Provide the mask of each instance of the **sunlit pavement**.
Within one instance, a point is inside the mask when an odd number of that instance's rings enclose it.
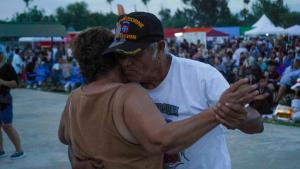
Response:
[[[17,89],[12,92],[14,100],[14,124],[21,136],[24,149],[26,153],[26,158],[13,161],[8,158],[0,159],[0,169],[69,169],[70,167],[67,156],[66,147],[59,142],[57,136],[57,132],[60,116],[66,100],[67,95],[37,91],[22,89]],[[232,159],[233,169],[296,169],[300,168],[300,128],[282,126],[265,124],[265,130],[263,134],[255,135],[248,135],[242,134],[238,131],[226,131],[227,141],[229,146]],[[4,133],[4,143],[6,151],[10,154],[15,150]]]

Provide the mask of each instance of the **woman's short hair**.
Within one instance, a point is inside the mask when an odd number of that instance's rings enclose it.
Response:
[[[79,64],[81,73],[88,83],[95,81],[97,77],[105,74],[112,70],[115,66],[117,62],[116,63],[115,57],[111,56],[105,56],[101,54],[108,48],[108,46],[112,43],[113,39],[113,34],[107,29],[103,27],[92,27],[94,28],[89,28],[79,33],[75,39],[72,44],[72,53],[75,58]]]

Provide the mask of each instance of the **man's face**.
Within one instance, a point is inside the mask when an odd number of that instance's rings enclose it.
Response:
[[[152,80],[151,78],[156,67],[157,67],[157,63],[153,59],[153,53],[150,48],[147,48],[135,56],[131,56],[121,55],[117,56],[118,60],[119,63],[124,74],[129,82],[145,83],[150,81]]]

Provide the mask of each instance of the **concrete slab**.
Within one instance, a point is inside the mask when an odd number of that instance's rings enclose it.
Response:
[[[0,159],[0,168],[3,169],[65,169],[70,168],[66,152],[66,147],[59,142],[57,135],[58,126],[61,113],[65,103],[67,95],[20,89],[12,91],[13,98],[14,118],[14,124],[20,134],[23,147],[26,154],[25,158],[13,161],[8,158]],[[5,133],[3,133],[4,137],[4,146],[7,153],[11,154],[14,150],[14,148],[8,139]]]
[[[232,168],[235,169],[300,169],[300,163],[299,159],[300,155],[300,128],[294,127],[285,126],[269,124],[265,124],[265,131],[261,134],[251,135],[247,135],[242,133],[238,131],[226,131],[227,142],[231,156],[232,160]]]
[[[14,99],[14,124],[21,136],[23,145],[27,155],[24,159],[13,161],[7,158],[0,160],[0,169],[66,169],[70,168],[67,155],[66,147],[59,142],[57,136],[57,132],[60,116],[66,100],[67,95],[37,91],[22,89],[17,89],[12,92]],[[243,134],[238,131],[226,131],[227,140],[232,158],[233,169],[296,169],[300,168],[300,128],[282,126],[265,124],[265,130],[263,134],[257,135],[247,135]],[[7,152],[11,153],[15,150],[4,133],[4,144]]]

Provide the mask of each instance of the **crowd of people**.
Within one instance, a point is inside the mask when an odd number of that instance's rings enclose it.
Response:
[[[297,78],[300,77],[300,39],[284,37],[279,38],[273,37],[265,37],[263,38],[254,38],[245,40],[244,38],[232,38],[228,39],[222,44],[216,44],[210,43],[206,46],[199,42],[196,44],[190,43],[185,40],[178,42],[174,40],[168,40],[168,47],[171,53],[179,57],[196,60],[210,64],[220,71],[230,84],[244,77],[249,77],[253,83],[260,82],[261,87],[261,91],[269,92],[270,96],[262,103],[261,110],[264,114],[272,114],[275,105],[280,104],[291,106],[298,110],[299,105],[291,105],[296,102],[292,99],[297,99],[297,92],[299,87],[292,88],[297,82]],[[78,86],[85,83],[84,79],[81,75],[79,69],[79,65],[72,55],[71,48],[65,48],[64,45],[56,45],[51,48],[32,47],[30,44],[21,49],[17,48],[11,51],[9,47],[6,48],[6,53],[8,60],[12,65],[23,83],[28,88],[36,88],[46,86],[56,89],[62,89],[66,91],[70,91]]]
[[[252,83],[260,83],[260,91],[270,93],[269,97],[260,104],[265,106],[260,106],[262,114],[272,114],[275,106],[279,104],[291,106],[295,109],[300,109],[300,106],[293,104],[298,102],[292,100],[297,98],[297,92],[300,87],[291,88],[297,83],[297,78],[300,77],[300,38],[282,37],[272,37],[253,38],[231,38],[227,39],[221,44],[210,42],[205,45],[200,42],[196,43],[190,43],[185,39],[181,42],[171,39],[167,40],[168,48],[171,53],[179,57],[195,60],[212,65],[221,72],[228,82],[232,83],[245,77],[250,78]],[[17,48],[12,50],[7,46],[6,53],[10,62],[23,83],[28,88],[36,88],[46,86],[56,89],[62,89],[66,91],[70,91],[86,82],[80,73],[78,62],[74,58],[70,48],[65,48],[65,45],[55,45],[51,48],[32,47],[30,44],[21,49]]]
[[[6,47],[6,54],[8,58],[8,62],[12,64],[21,81],[21,84],[29,88],[38,88],[47,86],[56,89],[63,89],[66,91],[70,91],[76,87],[84,83],[84,80],[80,74],[79,67],[76,60],[73,58],[71,50],[69,48],[65,48],[64,45],[56,45],[51,48],[43,48],[38,46],[34,47],[30,45],[26,45],[21,48],[16,48],[12,50],[8,47]]]
[[[225,40],[225,44],[219,44],[207,43],[207,47],[199,42],[197,44],[193,43],[188,43],[185,39],[183,42],[179,43],[173,40],[168,41],[170,51],[177,56],[200,61],[212,65],[222,73],[228,82],[232,83],[244,77],[249,77],[253,83],[259,82],[260,84],[261,92],[266,92],[270,93],[269,97],[262,104],[261,109],[262,114],[271,114],[275,105],[280,104],[296,107],[294,108],[297,109],[298,105],[293,104],[292,99],[298,99],[297,93],[300,89],[299,86],[295,87],[297,80],[300,76],[300,38],[282,37],[261,37],[259,38],[232,38]]]
[[[176,56],[199,61],[210,64],[220,71],[229,83],[233,83],[242,78],[247,77],[251,79],[252,83],[260,83],[260,91],[270,93],[269,97],[262,102],[260,107],[263,114],[272,114],[276,105],[280,104],[294,107],[294,109],[300,109],[298,105],[291,105],[296,102],[292,99],[297,99],[296,95],[299,87],[291,88],[296,84],[298,76],[300,77],[300,38],[276,37],[250,38],[247,39],[241,38],[232,38],[225,40],[223,44],[216,44],[208,41],[207,46],[199,42],[196,44],[185,41],[179,42],[173,39],[167,41],[169,51]],[[31,45],[27,45],[21,51],[18,47],[13,50],[6,48],[6,54],[8,57],[8,62],[10,62],[23,83],[28,88],[37,88],[45,86],[51,87],[55,89],[62,89],[66,91],[70,91],[85,83],[85,79],[81,76],[78,63],[73,57],[71,49],[67,48],[63,45],[56,45],[51,48],[32,47]]]

